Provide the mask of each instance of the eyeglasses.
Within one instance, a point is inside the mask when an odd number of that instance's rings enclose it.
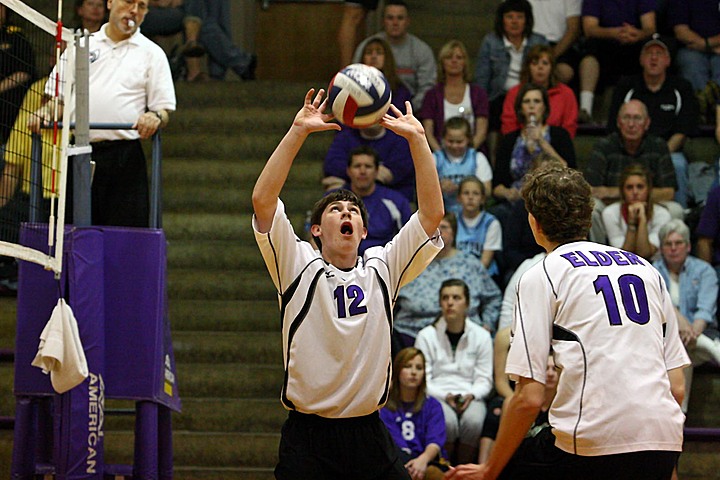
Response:
[[[620,121],[624,123],[642,123],[645,121],[645,117],[641,115],[623,115],[620,117]]]

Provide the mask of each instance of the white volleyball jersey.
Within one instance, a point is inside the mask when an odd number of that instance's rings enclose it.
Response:
[[[280,399],[286,408],[330,418],[345,418],[367,415],[381,408],[387,400],[391,375],[391,351],[392,311],[398,290],[421,273],[442,247],[439,231],[429,239],[415,214],[386,246],[369,248],[353,269],[345,271],[325,262],[320,254],[308,243],[297,238],[285,213],[283,204],[279,199],[272,226],[268,234],[259,233],[253,220],[256,239],[278,293],[281,313],[285,378]]]
[[[671,394],[667,370],[691,364],[681,342],[671,300],[661,276],[648,262],[634,254],[604,245],[584,241],[561,245],[522,276],[516,288],[517,301],[514,314],[513,336],[506,366],[506,374],[530,378],[545,384],[545,371],[549,349],[553,348],[555,363],[561,370],[557,393],[550,409],[550,422],[559,448],[569,453],[591,456],[650,450],[682,451],[684,414]]]

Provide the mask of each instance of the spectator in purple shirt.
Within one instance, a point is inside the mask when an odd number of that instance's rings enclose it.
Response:
[[[381,163],[378,173],[377,180],[384,185],[401,193],[409,201],[413,201],[415,194],[414,189],[415,173],[408,144],[404,139],[393,132],[379,125],[361,129],[357,129],[345,127],[337,133],[326,155],[324,162],[324,176],[322,183],[326,191],[338,188],[350,180],[347,174],[347,161],[352,150],[361,145],[369,145],[378,152]]]
[[[675,34],[682,46],[677,53],[676,60],[680,72],[687,80],[691,82],[695,90],[702,90],[710,79],[720,85],[720,13],[718,2],[714,0],[672,0],[669,9],[669,18]]]
[[[582,23],[586,41],[584,45],[584,56],[580,63],[579,71],[580,87],[580,105],[579,122],[586,123],[592,121],[592,111],[595,91],[601,79],[603,85],[614,84],[621,74],[633,74],[639,72],[640,68],[638,61],[640,50],[645,40],[656,32],[656,0],[584,0],[582,8]]]
[[[698,236],[697,245],[697,256],[714,266],[720,278],[720,186],[715,186],[709,192],[696,232]]]

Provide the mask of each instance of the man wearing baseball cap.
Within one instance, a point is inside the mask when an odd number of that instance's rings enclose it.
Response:
[[[688,189],[688,162],[682,150],[687,136],[695,134],[698,126],[699,118],[699,106],[691,84],[680,76],[668,74],[667,70],[671,63],[671,56],[668,46],[663,42],[658,34],[654,34],[642,47],[639,59],[642,70],[639,74],[622,77],[615,89],[609,114],[607,127],[610,132],[617,130],[616,118],[622,104],[634,99],[642,101],[647,108],[651,121],[647,132],[661,137],[666,140],[676,172],[678,188],[673,199],[685,209],[688,205],[687,193]]]

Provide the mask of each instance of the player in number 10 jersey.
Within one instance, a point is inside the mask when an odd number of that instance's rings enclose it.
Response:
[[[524,274],[517,286],[512,341],[505,372],[518,380],[515,393],[504,410],[496,443],[487,464],[460,466],[448,476],[454,479],[496,479],[519,444],[542,403],[548,353],[551,347],[560,376],[556,394],[548,413],[554,441],[549,443],[547,458],[557,459],[548,478],[566,479],[669,479],[682,446],[684,416],[679,405],[684,394],[683,368],[690,363],[680,340],[671,299],[660,274],[645,260],[629,252],[586,241],[592,207],[590,188],[579,172],[563,167],[540,168],[529,176],[522,190],[536,242],[547,250],[548,255]]]

